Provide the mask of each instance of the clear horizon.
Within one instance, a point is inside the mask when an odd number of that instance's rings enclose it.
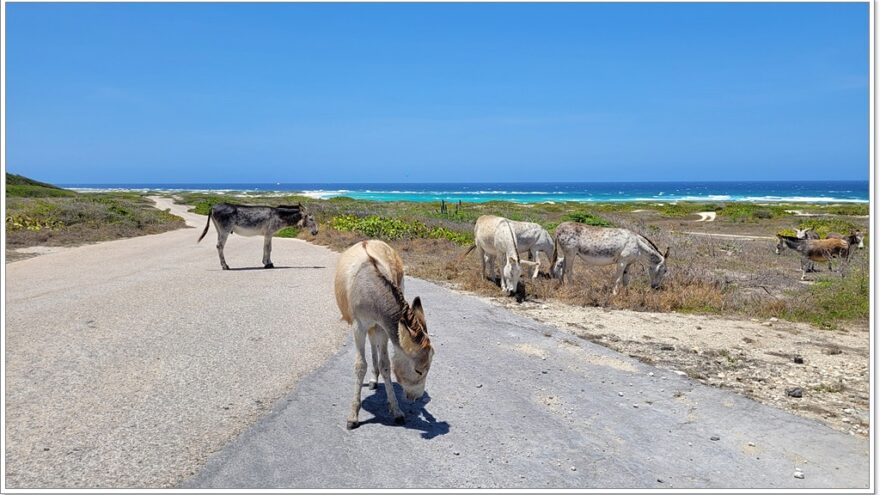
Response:
[[[709,182],[869,180],[868,3],[605,4],[105,4],[6,4],[7,171],[57,184],[306,183],[363,183]]]
[[[260,182],[251,181],[233,182],[207,182],[203,181],[187,182],[73,182],[58,183],[53,185],[189,185],[271,185],[280,184],[284,185],[315,184],[327,185],[342,184],[356,185],[383,184],[489,184],[497,185],[514,184],[585,184],[618,183],[622,184],[629,183],[675,183],[679,184],[698,183],[820,183],[847,182],[869,182],[865,179],[825,179],[803,180],[790,179],[782,180],[737,180],[733,179],[715,180],[625,180],[567,181],[537,181],[533,182],[523,181],[498,182],[486,181],[471,181],[451,182],[447,181],[371,182]],[[28,177],[36,180],[40,179]]]

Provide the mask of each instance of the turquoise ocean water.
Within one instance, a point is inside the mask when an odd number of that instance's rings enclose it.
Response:
[[[129,190],[146,191],[208,191],[265,194],[299,193],[310,197],[326,199],[339,196],[378,201],[423,201],[482,202],[498,200],[527,203],[651,201],[656,202],[690,201],[721,202],[739,201],[760,203],[775,202],[820,202],[824,203],[869,202],[869,181],[753,181],[749,182],[576,182],[494,183],[385,183],[381,184],[331,183],[275,184],[257,183],[213,184],[209,183],[165,184],[66,184],[61,186],[81,191]]]

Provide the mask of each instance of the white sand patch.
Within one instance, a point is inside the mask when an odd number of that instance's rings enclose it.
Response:
[[[15,249],[16,252],[26,254],[30,254],[43,255],[56,253],[66,251],[74,248],[72,247],[50,246],[32,246],[28,247]]]
[[[701,222],[705,222],[703,221],[710,222],[715,221],[717,214],[717,213],[713,211],[710,211],[706,212],[697,212],[696,214],[700,216],[700,218],[695,221]]]

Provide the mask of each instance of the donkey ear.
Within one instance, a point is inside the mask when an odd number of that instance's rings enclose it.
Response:
[[[664,260],[667,258],[668,258],[670,249],[668,246],[663,256]]]
[[[411,306],[414,316],[420,319],[424,319],[424,313],[422,305],[419,297],[417,296],[412,302]]]

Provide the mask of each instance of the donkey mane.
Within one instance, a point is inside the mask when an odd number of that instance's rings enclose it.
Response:
[[[663,258],[662,254],[658,247],[654,244],[655,243],[645,236],[639,234],[639,237],[646,241],[649,245],[653,248],[657,255],[659,255],[661,259]]]
[[[413,310],[407,302],[399,287],[386,277],[379,268],[378,262],[367,250],[367,241],[363,241],[362,245],[366,254],[378,276],[384,283],[388,287],[399,306],[398,310],[394,315],[394,319],[403,320],[407,327],[412,330],[410,334],[416,344],[422,348],[426,348],[430,346],[430,341],[424,328],[419,321],[415,318]]]

